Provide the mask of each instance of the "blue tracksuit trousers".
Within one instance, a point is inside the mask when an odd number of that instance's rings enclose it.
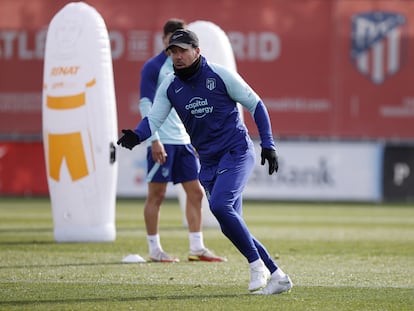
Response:
[[[206,191],[212,213],[217,219],[224,234],[236,247],[245,257],[249,263],[261,258],[271,273],[277,270],[277,265],[272,259],[265,247],[251,234],[243,218],[242,205],[242,194],[249,177],[253,169],[255,161],[255,157],[253,144],[251,142],[246,150],[246,145],[230,150],[221,157],[216,165],[206,166],[202,164],[200,174],[200,181]]]

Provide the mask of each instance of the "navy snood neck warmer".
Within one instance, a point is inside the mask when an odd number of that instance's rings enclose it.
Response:
[[[179,77],[180,79],[184,81],[188,79],[190,77],[200,68],[201,62],[201,56],[199,56],[198,59],[193,62],[193,64],[188,67],[180,69],[177,69],[174,65],[174,71],[175,75]]]

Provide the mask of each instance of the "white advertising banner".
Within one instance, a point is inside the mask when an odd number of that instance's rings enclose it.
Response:
[[[380,143],[336,142],[277,142],[277,150],[279,158],[279,170],[277,174],[268,175],[267,162],[264,167],[260,165],[260,147],[259,142],[255,141],[257,159],[256,165],[244,192],[244,199],[275,200],[368,201],[378,201],[382,200],[381,189],[381,168],[383,152],[383,147]],[[145,173],[146,169],[146,145],[139,145],[132,151],[118,148],[119,165],[118,196],[125,197],[146,197]],[[169,186],[167,196],[176,197],[176,187]]]
[[[383,150],[382,145],[375,143],[314,142],[281,142],[276,144],[279,158],[279,172],[275,175],[269,176],[266,169],[260,165],[260,146],[256,143],[258,159],[253,173],[245,190],[245,198],[253,199],[300,200],[364,201],[377,201],[381,199],[381,167]]]

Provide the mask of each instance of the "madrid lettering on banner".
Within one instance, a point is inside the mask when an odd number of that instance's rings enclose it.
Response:
[[[238,60],[243,60],[269,62],[276,60],[281,54],[281,45],[279,37],[275,32],[250,32],[246,33],[235,31],[230,31],[228,36],[233,48],[235,56]],[[25,30],[0,30],[0,60],[8,60],[16,58],[19,60],[43,60],[44,54],[45,44],[47,29],[40,29],[33,33]],[[153,54],[153,50],[158,51],[159,32],[154,34],[147,30],[135,30],[124,32],[112,29],[109,33],[111,44],[112,59],[115,60],[124,58],[128,61],[144,61]]]

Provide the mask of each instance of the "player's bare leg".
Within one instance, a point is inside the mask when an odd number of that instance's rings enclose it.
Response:
[[[151,261],[160,262],[176,262],[179,260],[171,256],[165,252],[164,252],[160,242],[160,238],[159,236],[158,229],[160,214],[160,208],[163,201],[165,197],[167,187],[167,183],[155,182],[149,182],[148,185],[148,195],[145,203],[144,212],[144,218],[146,227],[147,235],[147,240],[149,248],[150,258]]]
[[[185,182],[182,185],[186,194],[186,217],[188,225],[189,232],[201,232],[202,228],[202,200],[204,195],[203,190],[201,186],[197,180]]]
[[[197,261],[220,262],[226,261],[226,259],[217,256],[207,248],[204,245],[202,230],[202,201],[204,192],[198,180],[194,180],[182,184],[186,194],[186,216],[189,230],[190,248],[190,253],[188,257],[188,261]]]

